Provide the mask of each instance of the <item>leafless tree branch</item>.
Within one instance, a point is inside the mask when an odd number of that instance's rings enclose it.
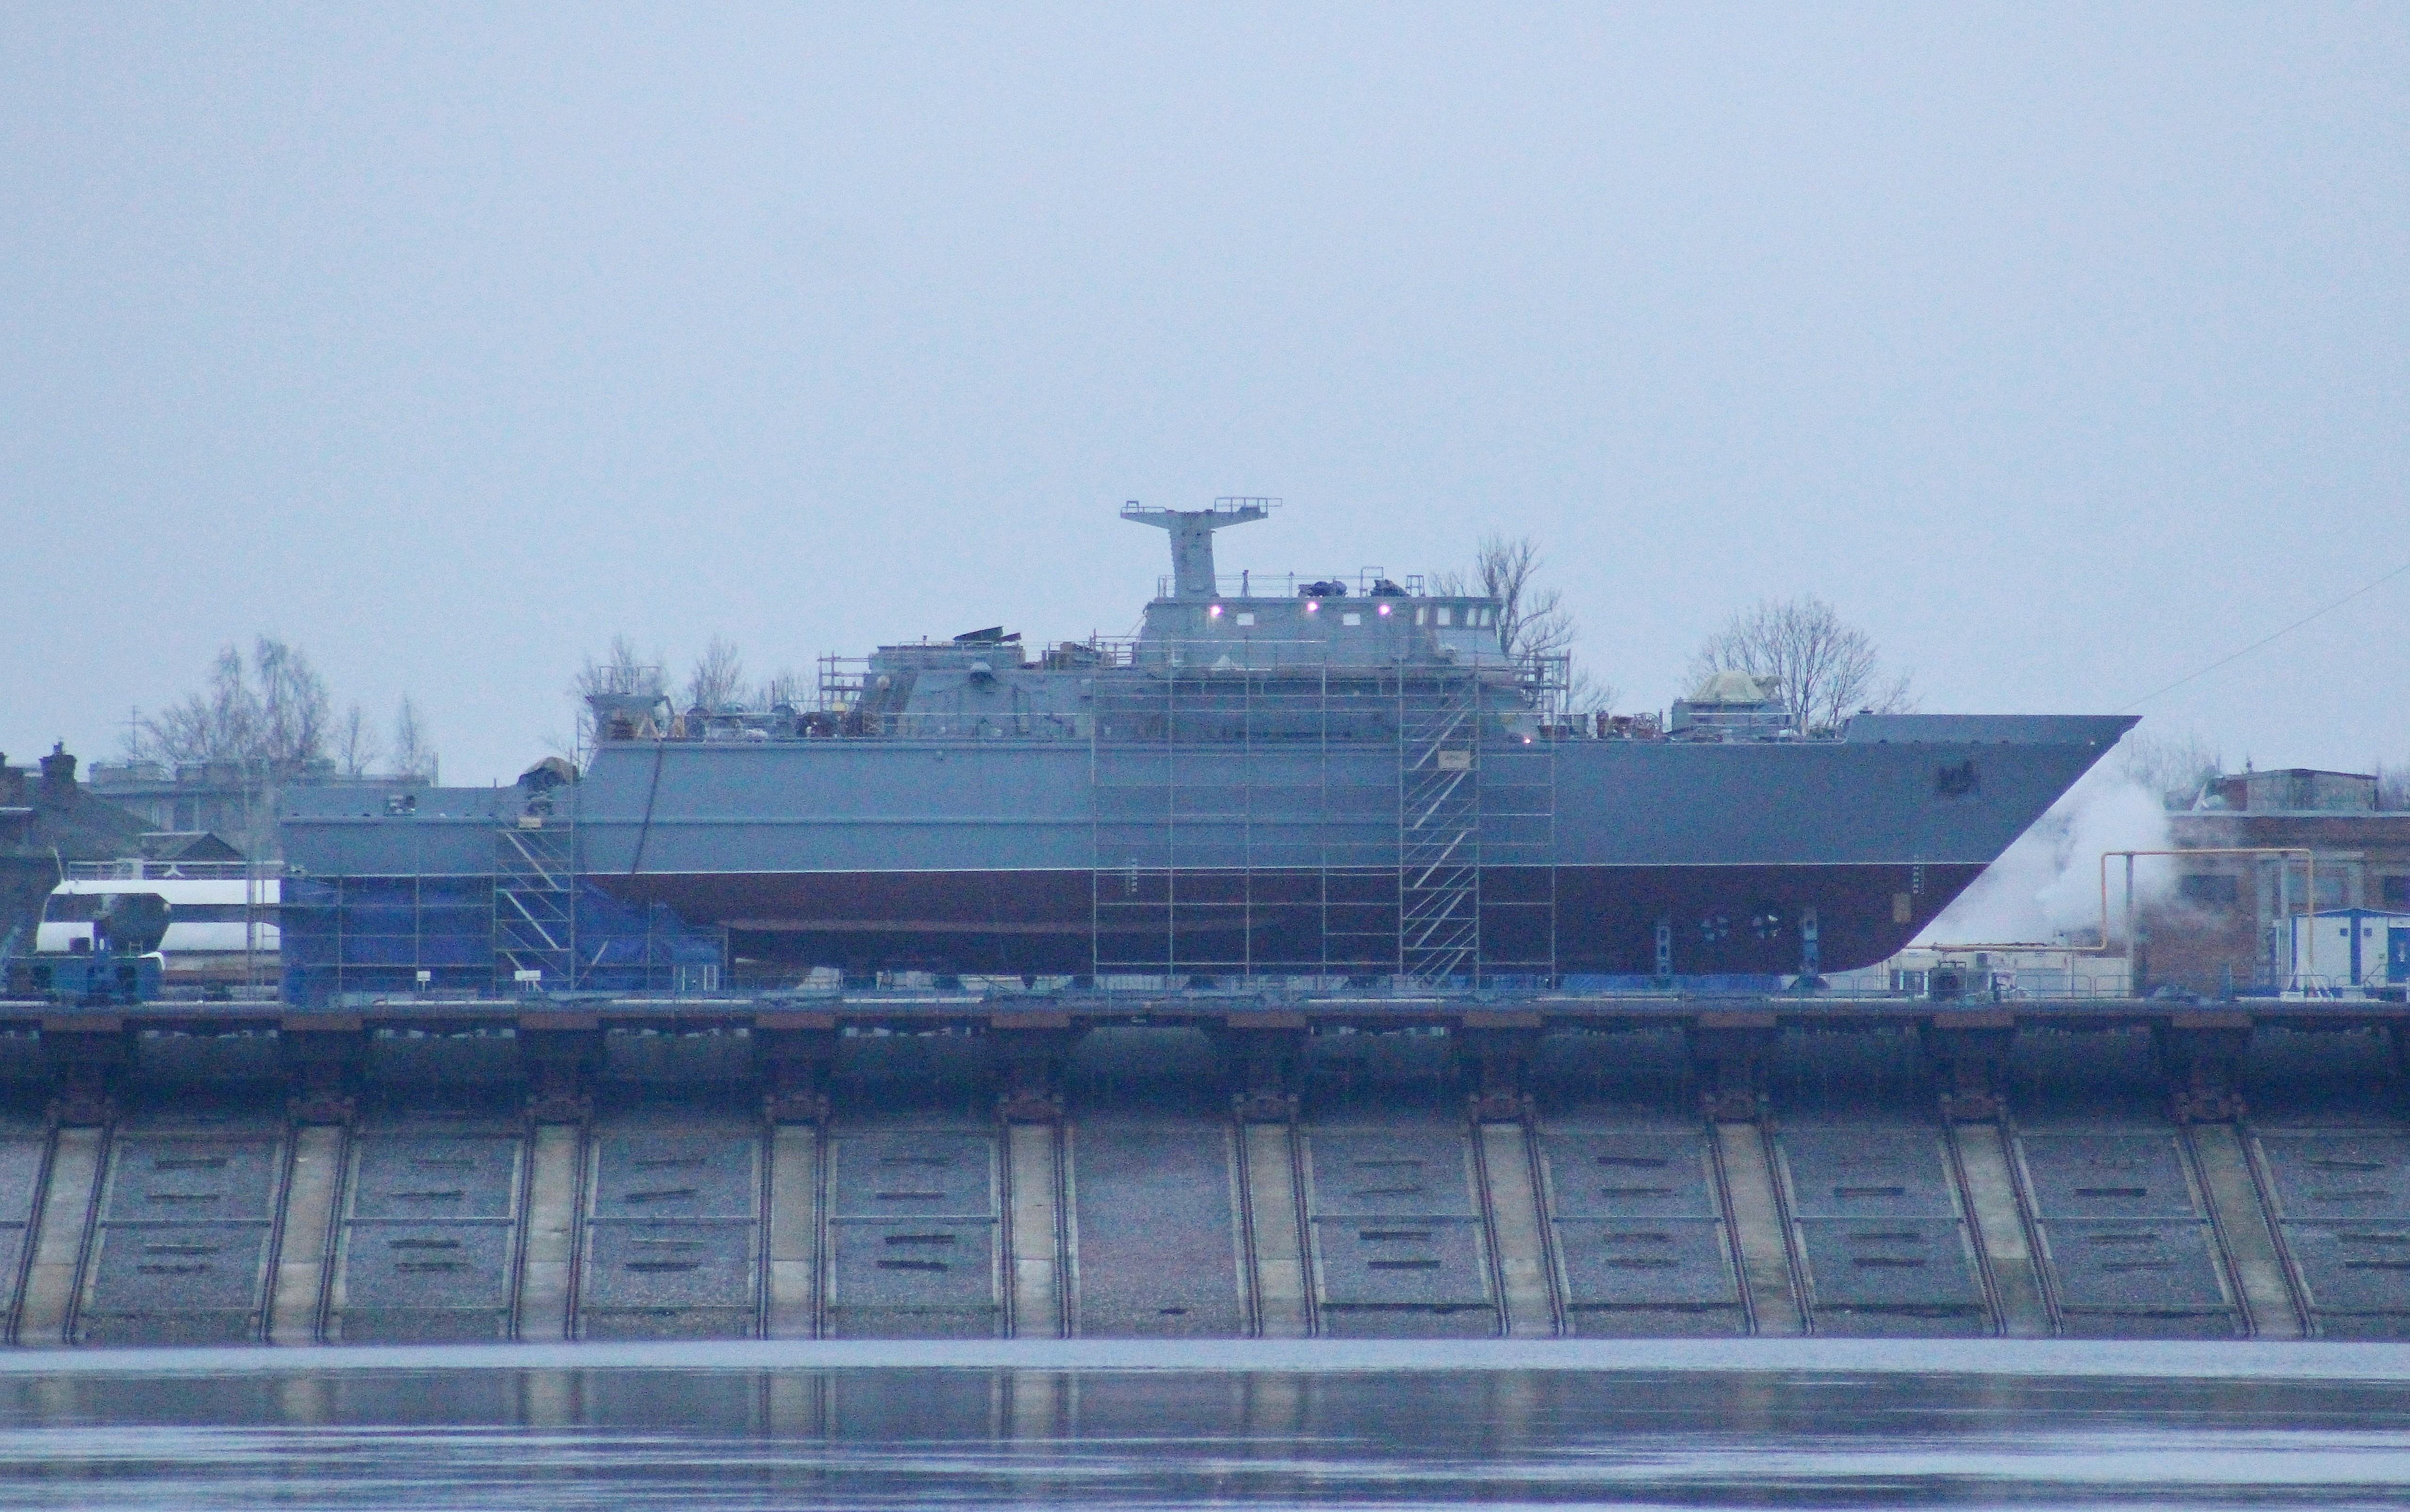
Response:
[[[805,675],[791,668],[783,668],[762,683],[755,691],[752,701],[755,706],[766,710],[784,705],[796,709],[805,708],[807,686]]]
[[[398,705],[391,734],[389,770],[396,777],[419,779],[433,785],[437,780],[440,770],[440,755],[431,746],[428,730],[413,701],[405,695]]]
[[[2223,773],[2222,755],[2195,733],[2179,735],[2136,730],[2120,742],[2117,765],[2126,776],[2157,794],[2169,808],[2189,808],[2208,782]]]
[[[2410,809],[2410,763],[2377,763],[2375,770],[2377,780],[2377,805],[2379,808],[2391,811]]]
[[[598,693],[625,694],[658,693],[667,691],[659,656],[648,662],[639,657],[632,642],[624,634],[615,635],[605,658],[599,660],[589,655],[573,681],[572,692],[580,698]]]
[[[1427,575],[1430,591],[1438,596],[1460,596],[1475,592],[1497,602],[1500,649],[1516,660],[1566,659],[1561,713],[1585,714],[1610,711],[1618,693],[1612,685],[1598,682],[1571,660],[1578,638],[1578,624],[1557,589],[1538,587],[1535,579],[1544,560],[1537,541],[1529,535],[1511,538],[1493,532],[1479,540],[1473,573],[1441,572]]]
[[[1916,702],[1906,675],[1879,685],[1879,656],[1866,632],[1842,621],[1831,605],[1810,594],[1794,599],[1764,601],[1735,616],[1703,645],[1691,668],[1694,681],[1728,670],[1778,680],[1778,695],[1802,731],[1830,730],[1857,711],[1905,712]]]
[[[263,635],[256,640],[248,663],[238,647],[223,647],[211,669],[208,685],[138,725],[126,743],[129,758],[174,763],[234,762],[283,775],[324,755],[331,724],[329,695],[324,681],[298,648]]]
[[[743,683],[743,666],[741,654],[733,643],[715,635],[690,670],[686,686],[686,705],[716,712],[735,702]]]
[[[358,778],[368,776],[383,755],[383,748],[374,729],[358,704],[351,705],[336,731],[333,752],[338,771],[346,778]]]
[[[1565,712],[1575,715],[1602,715],[1613,713],[1620,692],[1615,685],[1596,679],[1585,669],[1575,666],[1571,671],[1563,699]]]
[[[1483,593],[1499,603],[1498,628],[1501,648],[1511,656],[1529,649],[1525,628],[1532,618],[1561,615],[1558,595],[1551,591],[1534,594],[1532,584],[1541,560],[1537,542],[1529,535],[1509,539],[1494,532],[1484,536],[1477,545],[1474,574]],[[1570,639],[1570,621],[1565,632]]]

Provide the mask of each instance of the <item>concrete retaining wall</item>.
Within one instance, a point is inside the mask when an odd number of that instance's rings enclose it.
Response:
[[[442,1076],[365,1074],[342,1107],[287,1105],[283,1088],[157,1064],[115,1084],[98,1120],[0,1124],[0,1304],[16,1345],[774,1337],[1487,1337],[1747,1335],[2274,1338],[2410,1336],[2410,1124],[2398,1112],[2400,1072],[2382,1032],[2246,1033],[2230,1065],[2229,1104],[2204,1110],[2150,1026],[2095,1025],[2004,1040],[1988,1107],[1919,1031],[1761,1032],[1746,1067],[1701,1056],[1695,1030],[1532,1036],[1506,1095],[1445,1036],[1312,1036],[1297,1048],[1296,1118],[1232,1115],[1279,1104],[1197,1029],[1098,1030],[1012,1072],[972,1036],[841,1044],[812,1096],[771,1098],[748,1082],[678,1083],[651,1046],[644,1077],[615,1077],[607,1054],[578,1087],[449,1061]]]

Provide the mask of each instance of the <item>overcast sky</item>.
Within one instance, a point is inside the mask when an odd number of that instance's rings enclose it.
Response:
[[[617,632],[682,668],[714,633],[739,643],[752,673],[1001,621],[1038,639],[1127,632],[1168,560],[1164,535],[1113,519],[1121,500],[1192,507],[1223,493],[1281,495],[1281,514],[1222,537],[1225,570],[1405,573],[1461,564],[1485,529],[1535,535],[1581,624],[1584,661],[1633,708],[1662,707],[1705,633],[1759,597],[1817,592],[1868,630],[1936,711],[2115,711],[2409,559],[2410,8],[2368,7],[109,7],[82,3],[0,10],[0,750],[111,753],[127,717],[196,685],[217,647],[268,631],[303,646],[346,705],[421,704],[452,781],[507,779],[569,732],[568,679]],[[2266,765],[2410,762],[2410,574],[2238,663],[2141,706],[2150,722]]]

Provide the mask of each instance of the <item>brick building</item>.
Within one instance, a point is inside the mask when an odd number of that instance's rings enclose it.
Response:
[[[137,853],[145,825],[137,815],[94,797],[76,778],[77,759],[59,747],[39,761],[37,770],[12,766],[0,755],[0,945],[14,939],[13,951],[29,951],[44,900],[62,879],[63,864],[113,859]]]
[[[2410,809],[2381,807],[2378,778],[2363,774],[2289,769],[2221,777],[2210,784],[2194,808],[2170,815],[2173,848],[2199,854],[2177,856],[2174,887],[2143,909],[2136,945],[2141,991],[2170,985],[2214,997],[2277,990],[2311,966],[2296,959],[2294,916],[2351,910],[2410,915]],[[2315,974],[2330,984],[2345,972],[2342,961],[2319,959]]]

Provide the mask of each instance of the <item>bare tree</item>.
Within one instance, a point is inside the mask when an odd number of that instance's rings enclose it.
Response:
[[[595,732],[593,711],[586,700],[595,694],[635,695],[666,693],[667,687],[662,669],[664,658],[658,654],[647,660],[639,656],[632,641],[625,633],[614,635],[606,655],[600,660],[589,654],[572,682],[570,691],[575,705],[573,745],[567,750],[555,752],[582,762],[582,754],[591,748]]]
[[[632,641],[624,634],[615,635],[605,658],[599,660],[589,655],[573,683],[573,692],[580,697],[600,693],[617,694],[661,693],[667,691],[659,656],[648,662],[639,657]]]
[[[251,753],[255,740],[256,703],[240,651],[231,645],[222,648],[213,664],[206,689],[190,693],[156,716],[138,720],[126,742],[127,756],[172,763],[240,760]]]
[[[382,743],[358,705],[353,704],[336,729],[333,752],[338,770],[347,778],[366,778],[383,755]]]
[[[1530,535],[1509,538],[1492,531],[1478,542],[1473,573],[1450,569],[1426,574],[1427,590],[1436,597],[1487,596],[1498,604],[1497,632],[1502,652],[1518,661],[1544,665],[1553,661],[1563,684],[1551,694],[1551,711],[1577,715],[1610,712],[1619,693],[1613,685],[1597,680],[1573,659],[1579,627],[1556,589],[1539,587],[1534,580],[1544,560],[1537,541]]]
[[[253,661],[259,691],[259,725],[266,756],[280,768],[295,767],[323,755],[331,722],[329,696],[325,683],[299,649],[266,636],[254,643]]]
[[[2119,744],[2119,768],[2126,776],[2150,790],[2170,809],[2190,808],[2207,784],[2224,772],[2221,754],[2194,733],[2180,736],[2136,730]]]
[[[805,675],[791,668],[783,668],[760,685],[754,695],[754,703],[762,709],[773,709],[782,705],[796,709],[804,708],[807,686]]]
[[[1576,637],[1578,628],[1557,589],[1537,588],[1532,581],[1542,560],[1537,542],[1529,535],[1509,539],[1494,533],[1483,537],[1477,547],[1475,572],[1482,592],[1499,603],[1498,627],[1501,648],[1510,656],[1545,656],[1569,651]]]
[[[2397,811],[2410,808],[2410,763],[2392,764],[2377,763],[2375,769],[2377,779],[2376,805],[2380,809]]]
[[[206,689],[194,691],[154,718],[139,720],[124,744],[130,758],[170,762],[232,762],[283,776],[324,755],[331,723],[329,696],[325,683],[299,649],[269,636],[256,639],[249,663],[236,646],[224,647],[213,663]]]
[[[741,654],[733,644],[715,634],[690,670],[686,686],[687,706],[717,711],[734,702],[743,684],[743,666]]]
[[[389,771],[396,777],[419,779],[432,785],[437,782],[440,770],[440,754],[431,748],[428,730],[412,699],[405,695],[399,704],[393,724],[390,745]]]
[[[1830,730],[1858,710],[1904,712],[1915,703],[1905,673],[1887,683],[1879,683],[1880,661],[1872,641],[1862,630],[1842,621],[1831,605],[1811,594],[1794,599],[1763,602],[1738,614],[1703,645],[1691,668],[1694,682],[1720,672],[1739,672],[1778,680],[1778,695],[1802,731]]]
[[[1575,715],[1604,715],[1613,713],[1621,691],[1613,684],[1595,679],[1587,670],[1575,665],[1570,671],[1562,699],[1565,712]]]

